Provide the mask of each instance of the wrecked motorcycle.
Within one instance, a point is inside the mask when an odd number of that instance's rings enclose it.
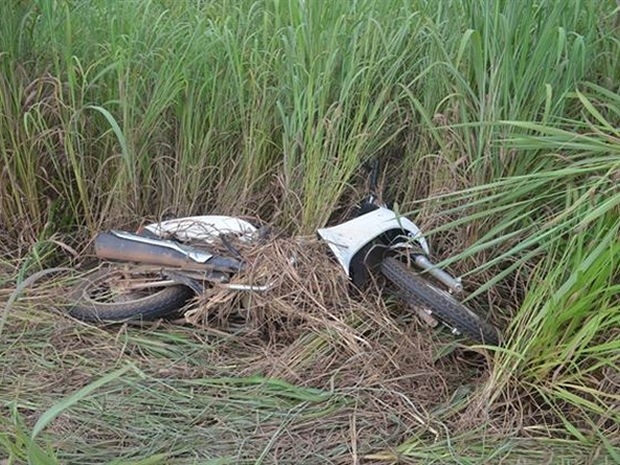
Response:
[[[250,243],[261,239],[263,231],[244,219],[228,216],[208,215],[180,218],[149,224],[136,233],[115,230],[101,233],[95,239],[95,255],[109,264],[82,278],[69,295],[71,302],[70,314],[79,319],[90,321],[152,320],[177,314],[193,294],[201,294],[207,286],[219,286],[242,292],[267,292],[271,285],[241,284],[230,280],[243,274],[248,264],[227,238]],[[460,302],[455,296],[463,292],[462,282],[430,261],[430,248],[420,229],[411,221],[379,201],[375,192],[377,167],[370,176],[371,192],[359,207],[359,212],[355,217],[334,226],[318,229],[318,236],[325,242],[354,285],[360,288],[373,276],[383,275],[398,291],[398,295],[418,311],[426,321],[434,325],[439,321],[450,328],[454,334],[459,334],[481,343],[495,345],[499,344],[499,332]]]

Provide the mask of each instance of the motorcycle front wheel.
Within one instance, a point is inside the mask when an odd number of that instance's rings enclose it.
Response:
[[[393,257],[386,257],[381,264],[381,272],[390,282],[396,286],[408,303],[426,308],[430,311],[432,316],[464,335],[477,342],[492,345],[499,345],[499,332],[491,325],[487,323],[457,300],[449,293],[438,288],[412,270],[403,262]]]
[[[139,273],[113,266],[104,268],[81,277],[78,283],[68,292],[69,315],[78,319],[91,322],[117,322],[133,320],[149,321],[172,316],[176,314],[194,293],[187,286],[171,283],[158,272]]]

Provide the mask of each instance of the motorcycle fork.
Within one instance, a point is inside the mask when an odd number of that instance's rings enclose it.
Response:
[[[460,278],[455,278],[445,271],[433,263],[424,255],[417,254],[412,257],[415,264],[420,268],[436,279],[447,287],[451,293],[459,294],[464,290]]]

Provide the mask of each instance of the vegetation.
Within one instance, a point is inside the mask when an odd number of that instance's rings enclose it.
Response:
[[[322,1],[10,0],[0,16],[0,299],[1,306],[29,275],[50,266],[77,264],[98,229],[134,225],[146,218],[207,212],[256,216],[292,234],[309,234],[341,213],[360,193],[359,167],[373,156],[386,164],[385,195],[428,231],[437,256],[458,258],[452,265],[472,291],[471,300],[505,331],[503,348],[466,351],[448,336],[418,326],[371,297],[347,310],[347,323],[359,344],[343,343],[331,327],[319,324],[273,344],[183,327],[93,329],[48,311],[59,291],[51,281],[26,291],[0,315],[0,458],[35,463],[167,463],[171,460],[206,463],[348,463],[355,462],[468,463],[496,462],[613,463],[620,459],[620,338],[620,86],[620,14],[616,2],[558,1]],[[416,362],[401,347],[415,352]]]

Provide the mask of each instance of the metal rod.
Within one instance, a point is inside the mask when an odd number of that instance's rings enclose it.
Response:
[[[463,288],[460,279],[452,277],[451,275],[435,265],[424,255],[415,255],[414,260],[418,266],[443,283],[456,293],[462,292]]]
[[[276,282],[272,282],[266,285],[250,285],[233,283],[225,284],[221,284],[218,286],[233,290],[244,291],[264,292],[273,288]]]

